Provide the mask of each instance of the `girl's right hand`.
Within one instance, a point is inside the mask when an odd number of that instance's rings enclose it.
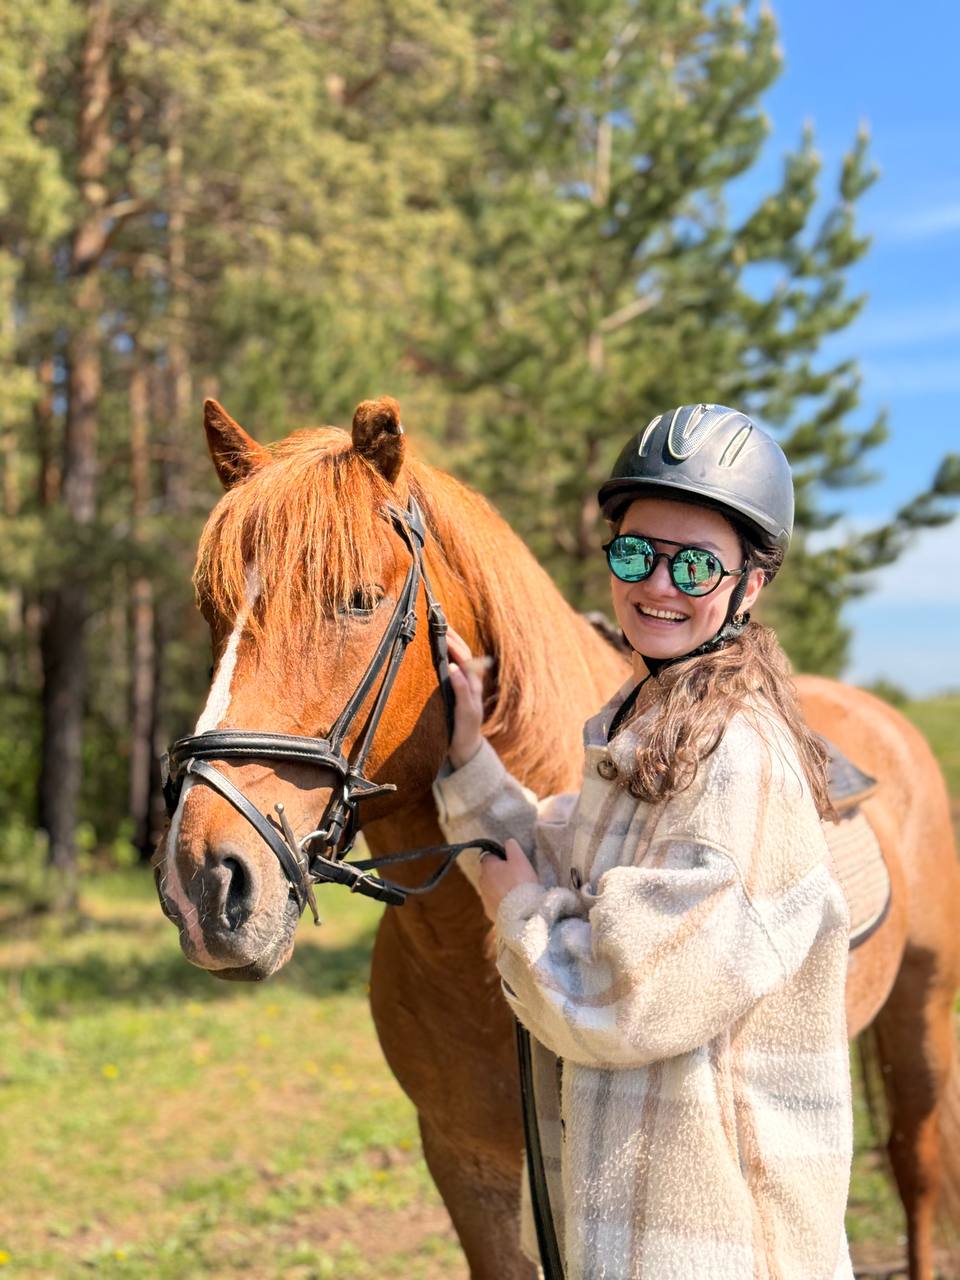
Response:
[[[490,657],[474,657],[467,643],[451,628],[447,634],[448,651],[451,660],[449,666],[450,681],[455,697],[454,725],[448,755],[454,769],[460,768],[476,755],[482,743],[484,673],[492,663]]]

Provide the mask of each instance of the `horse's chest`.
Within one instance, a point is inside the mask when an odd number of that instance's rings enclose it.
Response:
[[[379,930],[373,956],[370,997],[372,1013],[383,1052],[396,1079],[419,1111],[438,1120],[453,1132],[488,1135],[491,1147],[511,1149],[517,1138],[516,1073],[512,1016],[501,992],[499,980],[481,921],[467,925],[461,946],[441,953],[427,944],[414,943],[393,917],[385,917]]]

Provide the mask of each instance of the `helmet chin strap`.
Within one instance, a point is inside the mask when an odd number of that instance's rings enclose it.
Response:
[[[636,650],[624,633],[624,639],[630,648],[642,658],[650,676],[657,677],[663,669],[690,658],[717,651],[738,638],[750,620],[750,613],[738,614],[747,586],[747,574],[743,574],[738,580],[731,597],[723,624],[713,637],[687,653],[666,658],[660,658],[645,655]]]

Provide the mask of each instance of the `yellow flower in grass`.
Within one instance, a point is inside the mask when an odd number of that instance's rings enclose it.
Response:
[[[105,1063],[100,1070],[105,1079],[116,1079],[119,1075],[119,1067],[113,1063]]]
[[[6,1250],[0,1249],[0,1266],[5,1266],[9,1264],[12,1259],[10,1254]]]

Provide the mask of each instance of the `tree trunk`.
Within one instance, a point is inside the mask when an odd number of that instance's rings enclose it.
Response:
[[[82,211],[71,241],[70,275],[73,286],[73,326],[66,343],[67,387],[63,461],[60,496],[67,523],[81,546],[96,516],[97,426],[101,379],[101,341],[98,326],[102,306],[100,264],[110,230],[105,182],[110,146],[110,12],[107,0],[90,0],[79,70],[77,167]],[[85,645],[89,606],[85,566],[78,560],[46,595],[41,641],[43,668],[43,751],[39,789],[39,822],[49,835],[49,860],[61,875],[58,906],[72,907],[76,898],[75,828],[82,773],[82,741],[86,670]]]
[[[164,394],[166,432],[163,438],[159,482],[165,511],[176,516],[189,512],[189,468],[192,451],[184,446],[193,396],[188,338],[191,302],[188,292],[187,219],[182,136],[182,111],[175,97],[168,103],[166,118],[165,185],[168,204],[167,273],[170,294],[169,325],[165,346],[166,364]],[[168,610],[157,611],[154,626],[156,676],[153,707],[154,741],[150,803],[150,819],[154,840],[166,822],[158,765],[159,758],[171,739],[171,719],[164,685],[165,655],[176,639],[178,623]]]
[[[151,796],[153,771],[156,658],[153,584],[145,573],[138,571],[131,585],[131,618],[130,745],[128,787],[128,806],[133,825],[133,843],[143,857],[148,857],[152,851],[154,834],[151,816]],[[131,375],[129,389],[132,540],[139,548],[145,541],[144,522],[148,511],[150,483],[147,376],[142,357],[138,351]]]

